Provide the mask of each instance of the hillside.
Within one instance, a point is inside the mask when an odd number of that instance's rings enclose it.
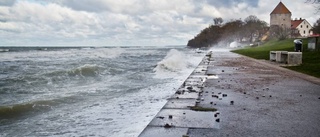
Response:
[[[249,16],[243,20],[239,19],[233,20],[227,21],[229,22],[223,23],[223,18],[215,18],[214,21],[215,23],[204,29],[192,39],[188,41],[188,42],[187,46],[190,47],[194,48],[207,47],[211,47],[220,42],[230,43],[234,41],[244,42],[254,42],[259,41],[264,34],[268,31],[268,28],[267,23],[259,19],[255,16],[251,15]]]
[[[247,47],[242,49],[231,51],[240,54],[257,59],[262,59],[269,60],[269,51],[278,51],[282,50],[287,51],[293,51],[294,49],[294,45],[293,40],[295,39],[288,39],[280,41],[276,40],[271,40],[262,45],[258,47]],[[310,75],[320,78],[320,72],[319,74],[320,66],[320,61],[319,63],[320,57],[320,51],[311,51],[307,50],[307,39],[303,39],[303,58],[302,60],[303,64],[299,66],[295,66],[287,67],[286,68],[293,70]]]

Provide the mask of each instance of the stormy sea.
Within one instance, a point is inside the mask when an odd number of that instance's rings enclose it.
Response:
[[[1,50],[0,55],[0,137],[41,136],[98,136],[119,137],[138,136],[147,125],[163,106],[167,101],[166,99],[174,94],[176,90],[196,67],[203,57],[205,53],[200,53],[182,46],[166,46],[162,47],[115,47],[93,48],[16,48]]]

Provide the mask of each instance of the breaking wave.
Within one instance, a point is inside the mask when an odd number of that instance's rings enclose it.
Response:
[[[185,54],[182,53],[175,49],[171,49],[167,54],[165,58],[161,61],[157,63],[157,65],[154,69],[155,72],[164,71],[168,71],[175,72],[180,71],[187,68],[190,65]]]
[[[0,115],[1,131],[0,136],[106,136],[137,136],[147,125],[166,102],[166,98],[170,97],[174,93],[176,88],[186,79],[203,57],[201,54],[185,48],[174,47],[178,50],[171,50],[172,47],[158,48],[149,47],[147,48],[107,48],[71,49],[40,51],[21,52],[17,53],[13,52],[8,52],[8,58],[4,59],[0,58],[0,69],[4,70],[0,77]],[[102,126],[104,130],[100,130]]]
[[[89,77],[93,77],[97,76],[101,73],[102,69],[102,68],[97,65],[94,64],[94,65],[85,64],[85,65],[78,67],[77,67],[73,69],[61,70],[52,72],[45,74],[45,76],[50,77],[61,77],[70,76],[70,77],[74,76]]]
[[[165,58],[159,62],[158,62],[156,66],[153,70],[155,74],[154,77],[154,78],[163,79],[171,79],[171,78],[179,80],[184,79],[186,79],[189,74],[191,73],[195,66],[197,66],[200,61],[202,57],[197,57],[195,56],[195,52],[192,51],[186,52],[186,54],[175,49],[171,49],[167,54]]]
[[[99,67],[96,65],[90,65],[86,64],[86,65],[78,67],[78,68],[68,71],[68,74],[72,76],[79,75],[77,76],[92,77],[99,75],[100,71],[99,73]]]
[[[6,119],[14,119],[19,117],[23,117],[28,115],[31,114],[31,115],[37,113],[45,112],[51,110],[55,107],[61,104],[70,104],[74,103],[80,99],[78,99],[76,98],[71,96],[69,97],[64,97],[59,99],[45,100],[40,100],[32,102],[23,103],[19,104],[15,104],[10,106],[0,106],[0,121]]]
[[[35,102],[23,104],[18,104],[11,106],[1,106],[0,109],[0,119],[4,119],[15,118],[18,116],[21,116],[26,115],[29,113],[33,113],[47,110],[51,109],[51,107],[55,105],[53,101],[37,101]]]

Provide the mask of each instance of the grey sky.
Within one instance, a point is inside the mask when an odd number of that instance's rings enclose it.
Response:
[[[0,0],[0,46],[15,46],[19,45],[24,46],[50,45],[55,46],[62,46],[66,45],[71,46],[143,46],[176,45],[184,45],[204,28],[211,24],[214,17],[221,17],[226,21],[233,19],[243,19],[250,15],[255,15],[264,21],[269,22],[269,14],[279,2],[279,0],[270,0],[268,1],[256,0],[158,0]],[[319,16],[315,14],[314,6],[303,2],[306,0],[281,0],[292,13],[292,18],[306,18],[312,25]]]

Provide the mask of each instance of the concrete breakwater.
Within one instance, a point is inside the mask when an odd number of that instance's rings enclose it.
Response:
[[[140,135],[140,137],[195,137],[200,137],[207,136],[211,137],[218,136],[315,136],[320,135],[320,107],[320,85],[308,81],[297,77],[289,73],[282,71],[276,67],[270,67],[265,65],[259,61],[250,59],[227,51],[222,50],[210,52],[206,55],[198,66],[193,72],[185,81],[171,98],[169,98],[167,103],[153,119]]]
[[[212,52],[209,52],[203,59],[197,67],[192,73],[185,81],[171,98],[169,98],[166,104],[160,111],[157,115],[149,124],[140,136],[180,136],[187,135],[189,129],[214,129],[219,126],[218,122],[213,122],[219,120],[218,113],[214,107],[212,102],[210,106],[206,105],[210,97],[203,94],[211,94],[218,100],[220,94],[206,91],[205,86],[207,80],[213,78],[218,78],[213,75],[207,75],[208,68],[212,63],[213,59],[212,56]]]

